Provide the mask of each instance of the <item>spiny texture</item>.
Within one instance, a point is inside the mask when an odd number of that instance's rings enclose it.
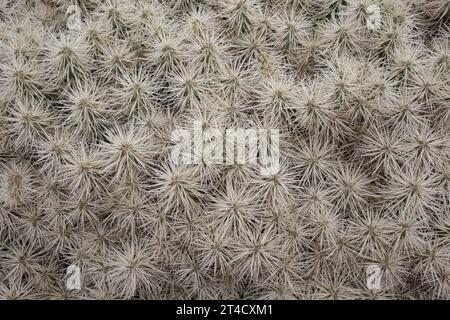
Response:
[[[0,0],[0,262],[0,298],[87,299],[375,299],[450,299],[450,176],[449,153],[450,96],[450,2],[446,0],[231,0],[213,1],[191,0]],[[280,130],[280,167],[268,177],[251,164],[178,164],[171,160],[173,129],[190,128],[196,120],[204,128],[270,128]],[[80,268],[81,288],[66,288],[67,268],[72,265]],[[366,269],[372,264],[381,268],[381,287],[368,287]],[[373,4],[379,9],[379,16],[373,16]]]

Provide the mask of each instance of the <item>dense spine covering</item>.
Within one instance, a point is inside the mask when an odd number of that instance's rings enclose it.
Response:
[[[0,241],[0,299],[58,299],[242,299],[253,298],[276,299],[450,299],[450,49],[450,0],[365,0],[228,0],[214,1],[192,0],[0,0]],[[264,177],[252,165],[177,164],[169,157],[173,149],[172,130],[191,127],[196,120],[205,128],[271,128],[280,130],[280,170]],[[373,263],[382,269],[382,288],[367,288],[365,268]],[[81,270],[81,289],[71,290],[66,287],[67,266],[76,264]],[[373,4],[380,10],[377,28],[368,28]],[[78,14],[81,19],[78,29],[69,27]]]

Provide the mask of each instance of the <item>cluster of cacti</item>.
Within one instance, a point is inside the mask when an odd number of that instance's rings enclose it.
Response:
[[[237,299],[362,299],[377,298],[450,299],[450,167],[449,163],[450,85],[450,0],[105,0],[0,0],[0,298]],[[270,176],[263,175],[251,164],[179,164],[171,158],[173,129],[190,127],[197,120],[206,128],[272,128],[280,131],[280,168]],[[381,286],[368,287],[366,270],[371,264],[381,268]],[[81,288],[67,288],[67,267],[78,266],[81,277]]]

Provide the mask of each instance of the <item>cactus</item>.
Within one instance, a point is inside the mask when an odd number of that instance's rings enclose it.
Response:
[[[450,42],[450,4],[448,0],[413,1],[403,0],[285,0],[281,1],[239,0],[208,1],[198,0],[89,0],[21,1],[0,0],[0,221],[0,299],[450,299]],[[201,125],[193,140],[221,144],[208,130],[247,129],[279,130],[279,164],[262,174],[252,162],[216,163],[205,157],[194,163],[181,163],[171,156],[178,145],[172,133],[192,129],[194,123]],[[380,269],[380,287],[368,287],[366,269],[374,265]],[[68,270],[80,270],[79,287],[67,286]],[[230,138],[222,134],[224,149]]]

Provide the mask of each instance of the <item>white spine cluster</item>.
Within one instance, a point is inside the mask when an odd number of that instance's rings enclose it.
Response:
[[[450,27],[450,2],[446,0],[415,1],[403,0],[212,0],[0,0],[0,214],[0,299],[58,299],[230,299],[253,298],[278,299],[450,299]],[[175,162],[171,156],[177,142],[172,140],[173,131],[191,127],[194,123],[222,133],[229,129],[279,130],[279,162],[276,170],[262,176],[257,167],[247,163]],[[383,277],[376,288],[366,286],[367,267],[375,264]],[[82,277],[66,287],[67,270]]]

